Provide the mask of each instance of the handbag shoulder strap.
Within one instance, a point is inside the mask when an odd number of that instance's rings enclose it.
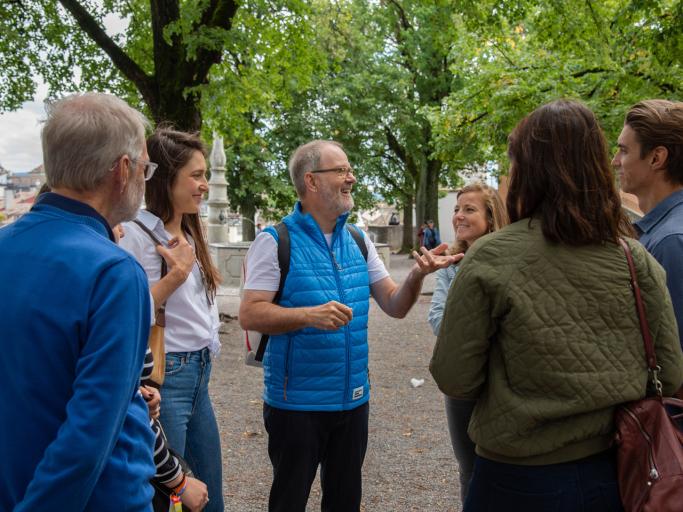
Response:
[[[165,314],[166,300],[159,306],[155,316],[155,324],[161,327],[165,327]],[[156,245],[163,245],[153,232],[138,219],[134,219],[133,222],[141,228],[152,240]],[[168,270],[166,261],[161,255],[161,261],[160,280],[166,275]]]
[[[640,329],[643,340],[648,368],[658,395],[661,396],[661,382],[659,382],[657,375],[661,368],[657,365],[657,361],[650,329],[645,307],[637,278],[637,273],[635,267],[631,250],[629,245],[624,239],[620,237],[619,242],[625,254],[629,268],[631,279],[631,285],[635,299],[637,312],[639,319]]]

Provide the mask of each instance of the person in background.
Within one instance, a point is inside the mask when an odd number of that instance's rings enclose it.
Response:
[[[99,511],[115,509],[140,512],[149,510],[153,492],[149,480],[154,475],[153,450],[154,437],[149,425],[147,407],[139,391],[140,375],[149,334],[151,305],[146,276],[136,260],[116,245],[112,227],[135,216],[143,196],[145,181],[155,169],[148,157],[144,136],[148,123],[142,115],[121,100],[108,94],[90,93],[68,96],[50,105],[41,136],[46,177],[52,191],[39,196],[31,211],[0,231],[0,331],[0,449],[0,510],[26,511],[49,510]]]
[[[426,222],[422,222],[417,232],[418,248],[418,249],[424,246],[424,233],[427,226]]]
[[[633,234],[615,186],[604,135],[593,113],[580,102],[561,100],[542,106],[524,118],[509,136],[510,178],[507,206],[511,224],[479,240],[467,251],[449,293],[430,368],[438,387],[449,396],[477,400],[468,431],[477,453],[464,511],[512,510],[565,512],[623,510],[617,482],[613,416],[617,405],[645,397],[648,373],[627,260],[618,238]],[[665,396],[677,390],[683,380],[683,358],[663,269],[638,241],[627,238],[645,301]]]
[[[430,250],[440,245],[441,243],[439,232],[438,228],[435,227],[433,220],[429,220],[425,222],[427,226],[424,230],[424,245],[426,249]]]
[[[208,188],[204,145],[197,136],[169,129],[159,129],[147,139],[147,146],[151,157],[160,165],[145,189],[146,209],[140,211],[135,222],[125,223],[126,236],[119,243],[141,263],[148,277],[156,311],[165,303],[165,376],[161,391],[163,398],[160,420],[170,445],[186,459],[197,478],[207,484],[208,492],[204,511],[223,511],[221,446],[217,423],[208,392],[212,361],[219,349],[218,332],[219,324],[215,296],[220,277],[210,258],[208,247],[199,216],[199,207]],[[160,279],[161,257],[167,262],[168,274]],[[156,245],[146,230],[150,230],[163,245]]]
[[[497,191],[483,183],[474,183],[464,187],[458,191],[452,221],[457,242],[450,250],[451,254],[465,254],[475,241],[487,234],[496,231],[509,223],[507,212]],[[459,468],[461,502],[465,502],[475,456],[475,446],[467,434],[467,430],[475,402],[471,400],[464,400],[445,396],[445,406],[449,432],[452,446]],[[438,335],[449,290],[458,268],[456,264],[439,270],[435,273],[436,283],[428,315],[428,319],[434,334]],[[468,297],[462,297],[466,301]]]

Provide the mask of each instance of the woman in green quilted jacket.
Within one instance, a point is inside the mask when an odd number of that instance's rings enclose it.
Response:
[[[477,241],[463,258],[448,297],[430,369],[441,390],[448,396],[477,401],[468,430],[477,452],[464,512],[497,510],[534,512],[621,511],[614,451],[610,448],[614,433],[613,415],[616,405],[645,397],[648,376],[627,263],[617,237],[632,236],[632,229],[621,207],[609,160],[606,141],[594,114],[579,102],[560,100],[540,107],[522,120],[509,137],[510,179],[507,208],[512,224]],[[638,242],[628,238],[646,306],[665,394],[673,394],[683,383],[683,356],[663,270]]]

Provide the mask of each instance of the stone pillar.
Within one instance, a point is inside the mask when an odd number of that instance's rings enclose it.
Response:
[[[214,132],[214,141],[209,160],[211,173],[211,177],[209,181],[208,212],[208,229],[207,231],[209,243],[223,243],[228,242],[228,230],[226,225],[228,201],[227,196],[227,183],[225,177],[225,171],[226,157],[223,145],[223,139]]]

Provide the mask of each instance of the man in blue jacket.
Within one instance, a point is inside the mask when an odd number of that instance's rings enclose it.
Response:
[[[635,105],[627,112],[623,129],[618,139],[618,149],[612,162],[617,170],[622,190],[636,195],[644,216],[634,224],[639,236],[639,240],[666,270],[667,282],[677,321],[680,340],[683,348],[683,102],[674,102],[666,100],[645,100]]]
[[[379,307],[392,317],[403,318],[418,298],[425,275],[455,262],[456,256],[441,256],[448,246],[444,244],[430,252],[423,248],[421,256],[414,252],[416,263],[405,281],[399,286],[392,280],[378,256],[374,245],[363,235],[362,242],[356,243],[345,223],[354,203],[351,193],[356,177],[341,146],[337,142],[316,140],[299,147],[290,159],[289,171],[299,199],[292,213],[283,219],[290,238],[289,268],[278,304],[272,303],[280,285],[277,232],[269,227],[255,239],[247,255],[244,291],[239,316],[242,328],[271,334],[264,358],[264,422],[269,435],[268,450],[274,471],[269,503],[269,511],[304,512],[317,467],[321,464],[322,506],[323,511],[359,511],[361,502],[361,471],[368,440],[369,392],[367,329],[370,294],[374,297]],[[358,244],[365,243],[367,250],[367,263]]]
[[[151,307],[146,275],[133,258],[114,243],[113,225],[134,218],[144,193],[144,181],[155,168],[147,159],[144,116],[111,95],[89,93],[68,97],[51,105],[42,133],[43,156],[47,181],[53,192],[42,195],[30,212],[0,231],[0,353],[0,455],[0,510],[17,512],[46,510],[93,511],[151,511],[154,436],[149,426],[148,411],[138,387],[150,327]]]

